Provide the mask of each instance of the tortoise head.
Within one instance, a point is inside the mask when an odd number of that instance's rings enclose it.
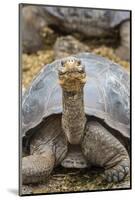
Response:
[[[70,57],[66,59],[62,61],[61,60],[61,64],[58,70],[59,80],[59,82],[62,88],[67,91],[79,91],[84,85],[86,81],[86,76],[85,69],[81,62],[81,60],[74,57]]]

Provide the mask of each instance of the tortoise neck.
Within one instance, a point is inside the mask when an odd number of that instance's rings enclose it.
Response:
[[[62,126],[65,133],[68,139],[69,143],[74,144],[79,144],[84,132],[85,122],[86,124],[86,119],[84,109],[83,89],[82,87],[79,91],[75,91],[69,92],[63,89],[63,107],[62,122]]]

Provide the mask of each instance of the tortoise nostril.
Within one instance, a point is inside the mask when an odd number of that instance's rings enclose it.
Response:
[[[74,59],[70,59],[69,62],[69,63],[73,63],[74,61]]]
[[[80,59],[74,58],[69,58],[65,59],[61,61],[61,68],[65,68],[59,71],[61,71],[62,72],[66,70],[66,71],[71,72],[77,72],[81,73],[85,71],[84,68],[84,66],[82,66],[81,61]]]

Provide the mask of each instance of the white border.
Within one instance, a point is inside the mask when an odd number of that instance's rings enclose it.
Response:
[[[0,26],[1,24],[0,33],[0,45],[1,49],[0,66],[0,95],[1,93],[0,102],[0,133],[1,137],[0,148],[0,186],[0,199],[18,199],[21,197],[17,196],[18,184],[18,102],[18,38],[18,3],[23,3],[16,0],[12,1],[2,0],[0,7]],[[25,3],[33,3],[53,5],[61,5],[80,6],[105,8],[128,9],[133,9],[133,36],[135,35],[134,25],[135,17],[135,7],[133,4],[133,0],[126,1],[122,0],[117,1],[113,0],[108,1],[104,0],[97,1],[95,0],[87,1],[89,0],[70,0],[66,1],[56,0],[45,0],[47,1],[39,0],[40,1],[32,0],[22,2]],[[29,197],[25,197],[25,199],[49,199],[61,200],[65,198],[75,199],[82,198],[101,199],[119,199],[126,200],[133,197],[135,194],[135,161],[133,158],[133,179],[133,190],[123,191],[96,192],[84,193],[69,194],[34,196]],[[133,115],[133,146],[133,156],[134,158],[135,146],[135,140],[134,125],[135,119]],[[133,78],[135,80],[134,66],[132,66]],[[133,101],[132,105],[134,114],[135,103]],[[133,45],[133,55],[135,55],[135,50]],[[132,42],[134,45],[135,43],[134,36]],[[133,97],[135,97],[134,90],[133,92]],[[132,85],[134,86],[134,81],[133,81]]]

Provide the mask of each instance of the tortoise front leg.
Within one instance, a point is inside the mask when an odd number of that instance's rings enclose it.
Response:
[[[46,180],[46,179],[50,174],[54,166],[55,158],[52,152],[50,151],[46,151],[39,155],[33,154],[35,155],[30,155],[22,158],[22,180],[23,184],[36,183],[42,182]]]
[[[84,138],[82,144],[82,148],[83,152],[87,159],[92,165],[97,166],[103,167],[105,169],[104,174],[105,179],[109,182],[118,182],[124,179],[124,177],[128,174],[129,170],[129,164],[130,166],[129,158],[128,154],[124,146],[107,130],[100,124],[97,121],[87,122]]]

